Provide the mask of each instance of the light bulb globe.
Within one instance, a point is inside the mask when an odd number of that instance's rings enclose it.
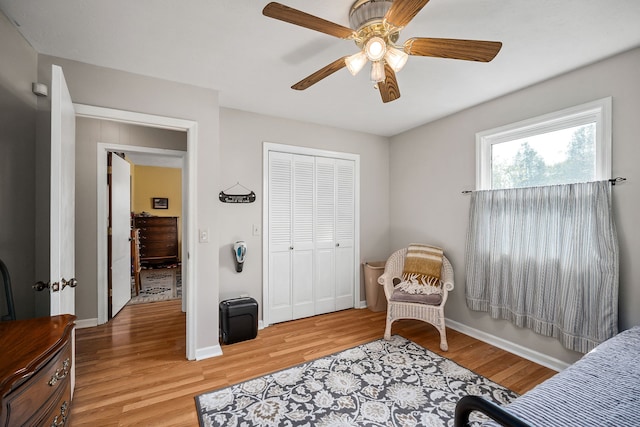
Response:
[[[375,62],[381,60],[385,55],[387,48],[385,41],[380,37],[375,36],[370,38],[366,43],[364,47],[364,51],[367,57],[370,61]]]
[[[345,60],[346,67],[353,76],[357,75],[367,62],[367,57],[363,51],[360,51],[355,54],[347,57]]]
[[[403,68],[406,63],[408,59],[409,55],[403,51],[392,46],[387,46],[386,53],[384,57],[387,64],[392,68],[394,72],[399,72]]]
[[[372,82],[377,83],[384,82],[386,79],[384,61],[380,60],[372,63],[371,73],[370,77]]]

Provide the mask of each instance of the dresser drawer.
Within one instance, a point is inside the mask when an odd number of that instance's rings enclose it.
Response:
[[[138,228],[152,227],[167,226],[171,226],[175,227],[177,224],[177,217],[135,217],[135,226]]]
[[[64,347],[31,378],[27,380],[10,393],[5,399],[8,418],[7,425],[41,425],[41,420],[52,418],[51,413],[55,412],[60,413],[62,402],[67,401],[70,405],[70,381],[72,358],[70,343],[67,342]]]
[[[149,257],[164,257],[177,256],[177,244],[174,242],[149,242],[145,243],[140,243],[140,254],[142,258]]]
[[[177,240],[177,230],[175,227],[163,226],[158,227],[144,227],[140,229],[140,241],[157,240]]]
[[[70,415],[71,405],[71,382],[69,378],[64,381],[64,387],[61,394],[57,394],[52,397],[46,406],[46,410],[42,413],[48,415],[44,418],[44,422],[40,422],[40,420],[33,419],[34,423],[33,425],[41,425],[47,427],[60,427],[65,425]]]

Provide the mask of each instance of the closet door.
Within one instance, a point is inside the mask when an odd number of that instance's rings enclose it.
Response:
[[[292,254],[292,291],[293,319],[306,317],[314,315],[313,272],[314,237],[313,229],[314,217],[314,160],[313,156],[293,155],[293,202],[292,221],[293,225]]]
[[[269,287],[271,320],[275,323],[314,315],[313,286],[313,196],[314,158],[310,156],[271,152],[269,158]]]
[[[267,287],[268,301],[264,301],[270,324],[353,307],[357,273],[355,261],[356,246],[356,161],[304,154],[269,151],[267,169],[268,189],[265,208],[268,212],[268,236]]]
[[[355,163],[350,160],[336,159],[336,211],[335,269],[336,273],[335,280],[335,310],[343,310],[354,306],[354,286],[360,284],[355,284],[355,200]]]
[[[268,274],[269,286],[269,310],[271,322],[276,323],[292,319],[293,312],[292,307],[292,279],[291,275],[292,263],[292,205],[293,171],[292,154],[270,152],[268,176],[269,184],[268,204],[269,224],[269,270]]]
[[[336,294],[335,257],[335,248],[336,218],[335,211],[336,207],[335,176],[335,159],[319,157],[316,160],[316,174],[315,178],[316,188],[316,230],[315,253],[315,279],[314,283],[315,297],[315,314],[331,312],[336,310],[335,298]]]

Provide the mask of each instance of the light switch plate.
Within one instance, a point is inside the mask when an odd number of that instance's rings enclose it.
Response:
[[[199,242],[202,243],[208,243],[209,241],[209,230],[207,229],[200,229],[199,232]]]
[[[257,224],[253,224],[252,229],[252,235],[255,236],[259,236],[260,234],[260,226]]]

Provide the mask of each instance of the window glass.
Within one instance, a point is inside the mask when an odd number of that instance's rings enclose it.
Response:
[[[494,144],[491,147],[491,188],[495,189],[524,187],[571,183],[592,181],[596,179],[595,134],[596,123],[585,124],[568,128]]]

